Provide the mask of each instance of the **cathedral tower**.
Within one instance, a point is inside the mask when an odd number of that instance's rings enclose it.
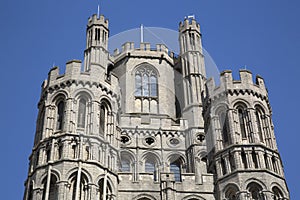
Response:
[[[205,131],[206,129],[207,146],[209,153],[209,170],[215,174],[215,178],[217,199],[227,199],[231,200],[240,199],[268,200],[279,199],[289,199],[289,194],[283,172],[282,164],[276,144],[273,125],[271,117],[272,113],[264,80],[259,76],[256,77],[256,82],[253,84],[251,72],[244,70],[240,70],[240,80],[233,80],[231,71],[226,71],[222,72],[219,87],[215,87],[214,82],[212,79],[207,82],[207,95],[204,102],[205,107],[204,112],[204,116],[206,123]]]
[[[118,178],[117,173],[118,169],[117,132],[116,127],[117,93],[111,85],[117,85],[117,80],[113,75],[108,82],[104,76],[108,56],[107,51],[108,21],[101,15],[99,19],[95,14],[88,22],[87,33],[87,47],[85,54],[84,72],[81,71],[82,65],[81,61],[75,60],[69,61],[66,65],[66,70],[64,74],[59,74],[59,68],[55,67],[50,70],[47,80],[43,82],[41,96],[38,106],[39,112],[37,123],[36,134],[34,145],[30,159],[30,165],[28,177],[26,184],[25,200],[38,199],[48,200],[65,199],[79,200],[84,199],[116,199]]]
[[[233,81],[231,71],[226,71],[221,74],[221,86],[215,87],[213,80],[206,81],[200,27],[194,18],[188,18],[179,24],[180,55],[176,56],[166,45],[143,42],[137,45],[127,41],[111,55],[108,51],[108,20],[103,16],[92,15],[88,20],[84,61],[74,60],[67,62],[65,72],[61,74],[58,67],[52,68],[43,84],[38,106],[39,112],[37,121],[34,145],[30,157],[28,176],[25,185],[24,200],[205,200],[261,200],[288,199],[289,195],[283,174],[283,170],[275,139],[267,91],[262,78],[257,76],[256,83],[252,83],[252,74],[245,70],[240,71],[241,81]]]

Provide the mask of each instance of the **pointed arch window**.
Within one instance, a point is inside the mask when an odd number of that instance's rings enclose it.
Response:
[[[88,182],[87,183],[87,178],[82,172],[80,175],[80,180],[78,180],[77,175],[77,171],[75,176],[75,173],[73,177],[71,180],[70,192],[69,193],[71,196],[71,198],[69,199],[74,200],[78,199],[82,200],[86,200],[87,192],[88,194],[87,188],[86,186]],[[79,181],[78,185],[77,182],[77,181]],[[76,187],[79,186],[79,188]],[[77,199],[76,197],[77,195]]]
[[[157,181],[157,165],[154,159],[152,157],[152,159],[148,157],[147,159],[146,157],[145,164],[145,172],[153,173],[153,180],[156,181]]]
[[[238,190],[239,191],[237,187],[232,185],[228,186],[230,187],[225,191],[225,196],[226,200],[235,200],[239,199],[237,197]]]
[[[57,184],[57,180],[56,176],[52,174],[50,178],[48,198],[48,200],[56,200],[58,196]],[[49,178],[45,177],[45,179],[43,181],[43,188],[44,186],[43,193],[43,198],[41,199],[45,200],[46,199],[47,185],[47,179]]]
[[[249,111],[246,108],[246,106],[242,106],[240,105],[235,109],[237,109],[238,117],[239,121],[240,133],[243,140],[249,139],[248,140],[248,142],[252,143],[254,141],[253,137],[253,133],[250,115]]]
[[[86,114],[87,103],[86,99],[82,98],[79,101],[78,109],[78,113],[77,126],[79,128],[85,128]]]
[[[136,69],[135,76],[135,106],[136,112],[151,113],[157,113],[158,111],[158,76],[157,72],[155,68],[147,64],[142,64],[141,66]]]
[[[157,85],[157,74],[155,70],[151,67],[147,65],[138,68],[135,75],[135,96],[140,97],[156,97],[158,96]]]
[[[181,164],[180,160],[176,160],[170,163],[170,171],[174,173],[175,181],[176,182],[181,182]]]
[[[64,116],[65,104],[63,100],[62,100],[58,102],[57,107],[57,118],[56,129],[58,130],[62,130],[63,128]]]
[[[277,187],[276,186],[272,188],[272,191],[274,195],[273,198],[273,200],[278,200],[285,199],[283,194],[281,190]]]
[[[100,200],[106,200],[115,199],[113,198],[114,196],[111,185],[110,184],[108,181],[103,178],[99,180],[98,185],[99,188],[98,193],[99,191],[98,198]],[[104,182],[106,181],[106,183]],[[106,185],[106,189],[105,187]]]

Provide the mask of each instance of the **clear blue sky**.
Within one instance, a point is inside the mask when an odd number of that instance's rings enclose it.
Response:
[[[279,150],[281,154],[285,170],[286,179],[291,193],[291,199],[300,199],[299,176],[299,162],[300,132],[296,128],[299,123],[299,88],[300,66],[299,62],[300,38],[300,1],[294,0],[285,1],[281,0],[253,0],[249,1],[231,0],[222,1],[198,0],[126,0],[102,0],[101,5],[101,12],[109,18],[111,35],[133,28],[137,28],[141,24],[148,26],[162,27],[177,30],[178,24],[186,15],[194,14],[201,25],[204,46],[213,58],[220,70],[231,69],[236,72],[245,65],[255,74],[260,74],[265,78],[273,111],[273,117]],[[87,19],[90,15],[97,12],[98,1],[94,0],[15,0],[7,1],[1,0],[0,5],[0,56],[1,77],[0,81],[1,93],[0,104],[2,108],[0,121],[1,133],[0,157],[1,161],[0,170],[2,180],[0,184],[1,192],[1,199],[22,199],[28,166],[28,158],[32,149],[40,90],[40,86],[53,64],[63,67],[69,59],[82,59],[85,45],[85,31]]]

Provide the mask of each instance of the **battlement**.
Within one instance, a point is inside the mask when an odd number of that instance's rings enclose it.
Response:
[[[213,95],[228,90],[233,90],[231,91],[238,90],[252,90],[261,94],[266,95],[267,95],[267,90],[265,86],[264,80],[261,76],[257,75],[254,83],[253,80],[252,72],[244,69],[239,71],[240,80],[234,80],[232,75],[232,71],[230,70],[226,70],[220,73],[220,85],[218,86],[215,85],[215,81],[212,78],[207,81],[206,84],[208,92],[209,95]]]
[[[189,29],[194,30],[195,30],[200,33],[200,24],[198,23],[197,22],[194,18],[186,18],[184,21],[179,23],[179,32],[184,32],[184,31]]]
[[[65,73],[61,74],[60,73],[60,69],[56,66],[51,69],[50,70],[48,74],[48,79],[44,82],[42,86],[44,89],[46,88],[59,86],[63,84],[63,85],[74,82],[74,81],[79,83],[80,82],[83,84],[90,84],[88,85],[96,84],[100,83],[104,85],[103,87],[109,87],[109,85],[115,85],[118,83],[118,79],[116,75],[112,73],[109,82],[106,78],[107,74],[98,66],[96,65],[92,65],[90,66],[90,70],[88,72],[84,71],[82,71],[82,61],[78,60],[71,60],[66,63]]]
[[[118,48],[114,50],[113,56],[117,59],[118,59],[121,57],[130,53],[133,55],[140,56],[147,56],[158,57],[162,58],[162,56],[167,59],[171,62],[173,63],[173,58],[174,60],[175,56],[174,52],[169,51],[169,49],[163,44],[156,44],[156,46],[155,48],[151,48],[151,44],[149,43],[140,43],[140,47],[139,48],[135,48],[135,46],[134,42],[126,42],[121,46],[121,50],[118,49]]]
[[[95,14],[93,15],[90,17],[89,17],[87,26],[90,27],[94,25],[102,25],[106,28],[108,28],[109,23],[107,18],[106,20],[104,16],[105,15],[100,15],[98,19],[98,16]]]

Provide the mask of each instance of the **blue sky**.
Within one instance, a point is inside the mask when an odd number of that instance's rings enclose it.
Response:
[[[300,2],[295,0],[284,1],[280,0],[253,0],[249,1],[231,0],[222,1],[194,0],[153,0],[149,1],[135,0],[122,1],[118,0],[102,0],[101,5],[101,12],[110,19],[110,36],[126,30],[139,27],[141,23],[147,26],[162,27],[177,30],[179,21],[183,20],[184,16],[195,14],[197,19],[200,23],[203,36],[203,44],[218,66],[220,70],[231,69],[236,72],[245,66],[255,74],[260,74],[265,78],[273,111],[273,118],[278,145],[284,165],[285,173],[292,199],[300,199],[299,180],[299,158],[298,148],[300,137],[296,128],[299,123],[299,82],[300,70],[299,65],[300,39]],[[1,160],[0,171],[2,179],[0,183],[1,193],[1,199],[22,199],[28,166],[28,158],[32,149],[40,90],[40,86],[43,80],[47,78],[48,71],[54,64],[63,68],[67,61],[73,59],[82,59],[85,45],[85,31],[87,19],[92,14],[97,12],[99,1],[93,0],[86,1],[82,0],[21,0],[7,1],[1,0],[0,5],[0,53],[1,57],[0,62],[1,69],[0,88],[2,92],[0,103],[2,107],[0,124],[1,128],[1,141],[0,150]]]

